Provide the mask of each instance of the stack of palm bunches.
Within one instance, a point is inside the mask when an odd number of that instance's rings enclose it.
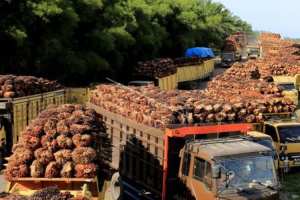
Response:
[[[13,146],[12,150],[13,154],[8,159],[7,168],[5,172],[5,178],[10,179],[14,177],[44,177],[49,178],[58,177],[69,178],[73,177],[82,178],[94,178],[99,172],[105,175],[107,171],[108,167],[106,162],[110,159],[111,147],[102,117],[93,110],[79,105],[65,104],[60,106],[52,105],[48,106],[46,110],[42,111],[36,119],[20,133],[20,138],[17,144]]]
[[[168,76],[177,73],[177,68],[182,67],[197,65],[198,65],[202,64],[204,60],[208,59],[210,58],[206,58],[202,59],[202,58],[198,56],[195,56],[191,57],[182,57],[174,59],[173,60],[169,58],[159,58],[144,62],[138,62],[139,66],[136,69],[136,73],[135,71],[134,76],[145,77],[156,78],[160,78]]]
[[[17,194],[13,194],[6,192],[0,192],[0,199],[7,200],[90,200],[90,199],[83,196],[79,196],[75,197],[70,192],[66,191],[67,192],[62,192],[56,187],[48,187],[38,190],[30,196],[26,196]]]
[[[280,40],[281,36],[280,34],[274,33],[260,33],[259,40],[261,42],[265,41]]]
[[[62,88],[62,85],[58,83],[55,81],[50,81],[46,79],[41,78],[37,78],[33,76],[26,76],[4,75],[0,75],[0,98],[9,98],[20,97],[52,91]]]
[[[300,54],[299,48],[293,47],[285,47],[287,48],[280,49],[277,54],[271,56],[264,60],[260,60],[252,61],[258,66],[260,74],[262,79],[271,79],[275,76],[293,76],[297,74],[300,74],[300,58],[299,54]]]
[[[125,87],[113,85],[100,85],[93,91],[92,103],[104,109],[148,126],[154,127],[158,129],[164,129],[166,124],[190,124],[208,122],[261,122],[263,119],[263,113],[286,112],[293,112],[296,108],[291,99],[279,97],[275,99],[273,94],[268,95],[253,91],[251,95],[249,91],[244,89],[231,91],[219,89],[210,93],[198,90],[190,91],[173,90],[169,91],[160,89],[154,86],[140,87]],[[271,87],[269,90],[275,89]],[[247,93],[250,95],[245,95]]]
[[[198,56],[195,56],[191,57],[182,57],[174,59],[173,61],[175,68],[178,68],[188,66],[199,65],[203,63],[204,59],[208,59],[210,58],[206,58],[202,59],[202,58]]]
[[[236,63],[231,67],[227,70],[226,71],[223,75],[228,76],[235,79],[236,78],[242,78],[255,79],[259,79],[260,77],[260,73],[257,66],[252,62],[250,61],[246,63]]]
[[[239,45],[237,42],[236,37],[232,36],[230,36],[225,39],[225,43],[222,50],[225,51],[235,51]]]
[[[159,58],[144,62],[140,62],[137,64],[139,64],[138,68],[136,68],[135,76],[142,76],[154,78],[161,78],[166,76],[171,75],[176,73],[176,68],[174,67],[172,59],[168,58]]]

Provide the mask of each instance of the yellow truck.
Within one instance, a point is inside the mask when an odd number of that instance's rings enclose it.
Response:
[[[3,159],[10,151],[13,145],[13,144],[17,143],[20,132],[25,129],[26,126],[31,123],[31,121],[37,117],[40,112],[44,110],[47,106],[51,104],[55,104],[59,105],[65,103],[65,89],[50,92],[16,98],[9,98],[11,99],[3,98],[0,99],[0,142],[0,169],[3,164]]]
[[[271,137],[279,155],[279,159],[283,166],[286,173],[290,167],[300,167],[300,147],[299,149],[300,141],[300,123],[295,121],[291,119],[291,114],[285,113],[281,114],[277,114],[278,118],[274,118],[264,122],[260,124],[253,125],[253,130],[261,132],[266,134]]]
[[[260,51],[259,46],[247,46],[246,49],[247,58],[250,59],[255,59],[259,58],[260,54]]]
[[[13,194],[17,194],[26,196],[30,196],[38,190],[48,187],[56,187],[63,192],[67,191],[71,193],[75,197],[84,197],[90,200],[105,200],[105,194],[107,186],[106,182],[99,183],[97,177],[93,178],[37,178],[33,178],[27,177],[29,178],[13,178],[7,185],[6,192]]]
[[[283,92],[286,97],[288,97],[293,100],[296,105],[298,105],[298,98],[299,100],[298,92],[296,88],[296,85],[298,85],[297,87],[299,88],[299,84],[297,80],[299,79],[299,77],[297,74],[295,77],[285,76],[274,76],[273,79],[274,83],[275,83],[285,88]]]
[[[214,67],[214,55],[211,49],[209,48],[199,47],[195,47],[197,48],[192,48],[187,50],[184,57],[199,56],[204,60],[202,64],[192,66],[182,67],[177,68],[177,72],[174,74],[166,77],[160,78],[158,80],[158,86],[163,89],[170,90],[177,88],[180,89],[184,88],[193,89],[198,89],[198,87],[203,79],[207,78],[211,79],[213,77]]]

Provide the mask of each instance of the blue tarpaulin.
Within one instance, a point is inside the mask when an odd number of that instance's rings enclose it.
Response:
[[[211,48],[201,47],[194,47],[196,48],[191,48],[186,51],[185,56],[186,57],[199,56],[203,58],[207,57],[209,56],[213,58],[214,56],[213,52],[212,52]]]

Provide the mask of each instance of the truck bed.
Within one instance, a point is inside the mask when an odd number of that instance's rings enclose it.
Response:
[[[9,183],[8,181],[6,192],[7,192],[29,196],[33,194],[36,191],[44,188],[53,186],[59,188],[62,192],[67,191],[71,192],[75,196],[85,196],[92,199],[97,199],[104,200],[106,188],[106,182],[99,184],[97,177],[93,178],[36,178],[29,177],[25,178],[13,178]]]
[[[41,111],[43,111],[47,106],[51,104],[55,104],[59,105],[65,103],[65,89],[53,91],[52,92],[44,93],[16,98],[9,98],[11,99],[4,98],[0,98],[0,115],[7,119],[8,123],[12,123],[12,134],[13,132],[12,145],[18,141],[18,134],[23,131],[26,126],[31,123],[31,121],[35,119]]]
[[[210,76],[211,72],[212,74],[214,70],[214,59],[204,60],[203,64],[192,66],[181,67],[177,68],[177,73],[166,77],[160,78],[158,80],[158,84],[160,88],[168,90],[174,89],[178,87],[178,83],[188,82],[193,81],[201,80],[206,78]]]

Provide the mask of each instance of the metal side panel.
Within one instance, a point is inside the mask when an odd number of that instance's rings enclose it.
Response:
[[[87,102],[87,107],[93,108],[97,112],[102,115],[107,127],[107,131],[110,136],[113,147],[112,152],[112,166],[120,171],[123,175],[132,180],[137,180],[138,184],[142,185],[152,191],[158,194],[161,194],[162,186],[164,153],[165,149],[165,135],[164,131],[138,123],[132,120],[127,119],[119,115],[103,109],[91,103]]]
[[[88,89],[86,88],[67,88],[66,91],[66,100],[68,103],[85,105],[88,100]]]
[[[53,104],[57,104],[59,105],[64,103],[65,95],[65,91],[63,88],[62,90],[58,90],[46,93],[42,93],[37,95],[34,95],[23,97],[11,99],[12,103],[13,119],[13,145],[17,142],[20,132],[24,130],[26,126],[30,124],[38,115],[39,113],[45,109],[48,105]]]
[[[178,82],[182,82],[195,80],[202,79],[204,76],[204,64],[199,65],[185,67],[181,67],[177,69],[178,81]]]
[[[13,125],[13,144],[15,144],[17,143],[20,132],[24,130],[28,123],[27,118],[27,102],[23,102],[23,103],[14,104],[13,107],[14,124]]]
[[[173,74],[175,75],[172,75],[158,79],[159,85],[159,86],[161,89],[170,90],[177,88],[178,84],[177,78],[177,74]]]

